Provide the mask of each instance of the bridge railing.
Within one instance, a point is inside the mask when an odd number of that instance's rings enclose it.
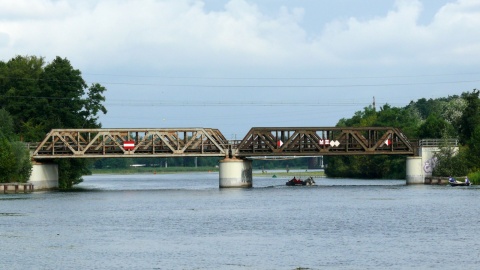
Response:
[[[449,139],[420,139],[418,143],[419,147],[431,147],[450,146],[457,147],[459,146],[459,142],[458,139],[451,138]]]

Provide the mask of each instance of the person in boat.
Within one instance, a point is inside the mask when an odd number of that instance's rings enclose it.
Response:
[[[454,178],[450,176],[449,179],[449,183],[455,183],[456,182]]]
[[[468,177],[466,177],[465,182],[467,184],[469,184],[469,181]]]

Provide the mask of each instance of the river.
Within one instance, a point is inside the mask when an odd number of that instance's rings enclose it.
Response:
[[[475,231],[479,225],[480,187],[423,186],[406,186],[403,180],[362,180],[317,178],[317,186],[286,187],[285,183],[288,179],[254,177],[252,189],[218,189],[218,173],[192,173],[188,174],[124,175],[99,175],[87,176],[77,192],[37,192],[30,194],[0,194],[0,269],[429,269],[476,269],[480,264],[480,240]]]

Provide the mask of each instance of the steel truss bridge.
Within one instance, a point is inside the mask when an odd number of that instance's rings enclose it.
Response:
[[[228,140],[218,129],[204,128],[132,129],[52,129],[34,151],[32,157],[36,160],[59,158],[106,158],[129,157],[185,157],[189,156],[204,157],[213,157],[248,158],[293,156],[297,157],[308,156],[339,155],[415,155],[416,148],[399,129],[388,127],[255,127],[250,130],[242,140]]]

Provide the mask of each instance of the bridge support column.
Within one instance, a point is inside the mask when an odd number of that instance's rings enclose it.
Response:
[[[219,188],[248,188],[252,187],[252,161],[248,160],[239,159],[233,158],[226,158],[220,161],[219,170]]]
[[[406,164],[406,183],[407,185],[414,184],[424,184],[424,180],[423,165],[422,157],[407,157]]]
[[[46,164],[34,163],[33,166],[29,181],[28,182],[33,184],[35,190],[55,189],[59,187],[59,183],[58,182],[59,178],[58,173],[58,164]]]

